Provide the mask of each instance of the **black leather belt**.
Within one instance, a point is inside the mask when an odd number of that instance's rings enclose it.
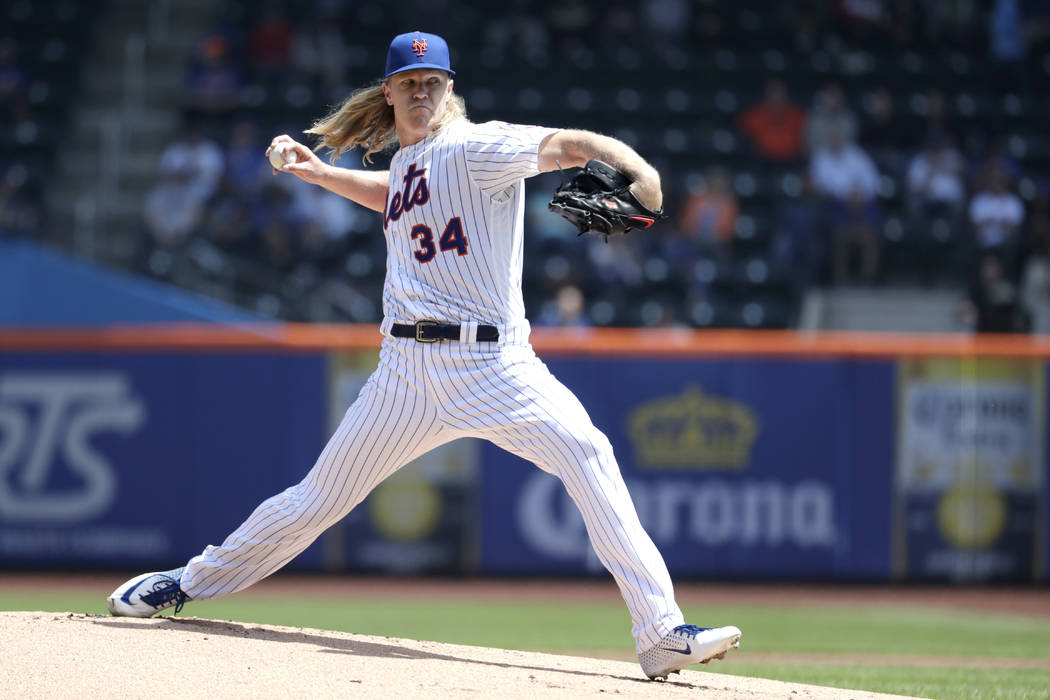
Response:
[[[411,338],[423,343],[431,343],[441,340],[459,340],[461,336],[461,328],[459,324],[442,323],[434,321],[425,320],[412,324],[393,324],[391,328],[391,335],[400,338]],[[478,325],[477,330],[476,340],[480,342],[494,342],[499,340],[499,330],[495,326],[487,325]]]

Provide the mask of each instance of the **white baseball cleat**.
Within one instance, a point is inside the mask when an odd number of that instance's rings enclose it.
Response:
[[[185,602],[191,599],[181,590],[180,581],[184,568],[180,568],[169,571],[147,573],[132,578],[117,588],[107,599],[107,607],[112,615],[144,618],[152,616],[168,607],[175,606],[175,613],[180,612]]]
[[[736,626],[713,628],[706,628],[685,624],[675,628],[658,642],[655,646],[639,655],[639,661],[646,676],[651,679],[666,678],[671,673],[676,673],[688,666],[723,658],[729,649],[738,647],[742,633]]]

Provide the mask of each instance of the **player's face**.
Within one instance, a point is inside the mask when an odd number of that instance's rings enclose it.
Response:
[[[446,71],[427,69],[416,69],[395,74],[385,81],[383,88],[387,103],[394,108],[395,125],[401,145],[408,145],[424,138],[442,114],[448,97],[451,93],[453,83]]]

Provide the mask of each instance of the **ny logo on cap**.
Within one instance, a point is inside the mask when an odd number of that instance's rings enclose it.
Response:
[[[428,49],[426,38],[414,38],[412,45],[412,49],[416,54],[417,56],[422,57]]]

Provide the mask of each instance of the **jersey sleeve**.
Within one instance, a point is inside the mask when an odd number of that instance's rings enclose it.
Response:
[[[538,150],[543,139],[559,129],[513,124],[495,121],[474,126],[466,140],[465,146],[467,169],[471,179],[482,191],[491,196],[497,195],[518,180],[538,174]]]

